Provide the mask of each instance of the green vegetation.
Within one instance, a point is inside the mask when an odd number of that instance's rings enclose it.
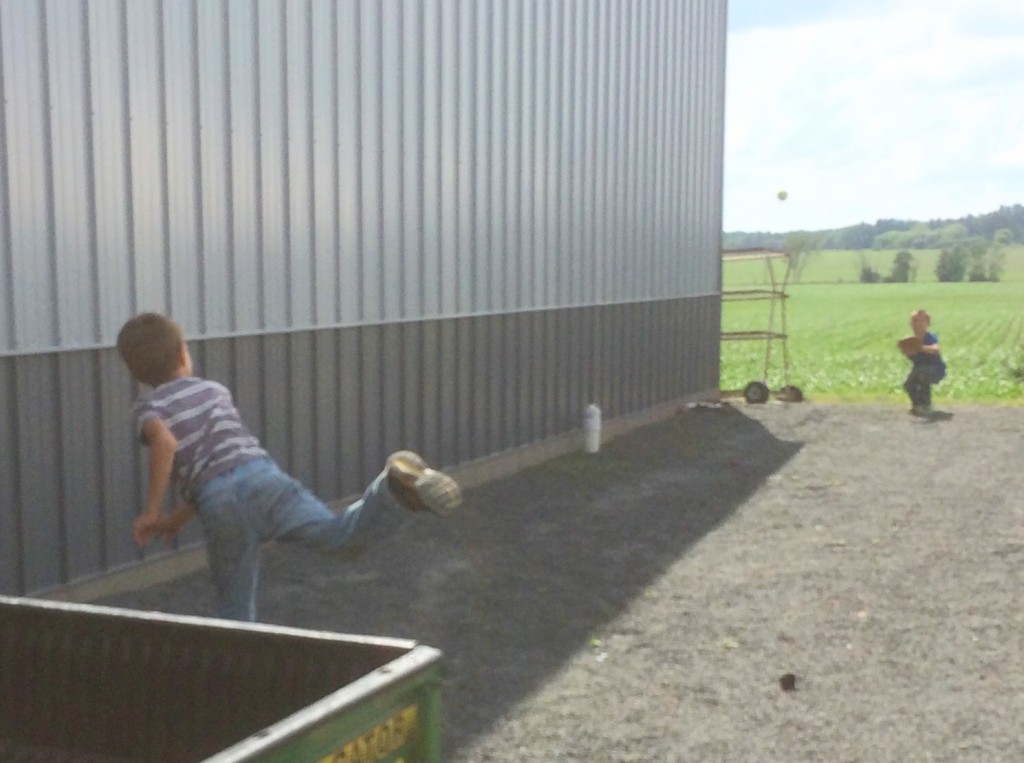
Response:
[[[1024,245],[1006,246],[1000,282],[938,283],[935,273],[940,251],[913,251],[909,283],[859,283],[860,272],[866,265],[885,277],[893,273],[897,251],[827,251],[807,256],[802,263],[801,283],[790,285],[786,302],[791,383],[799,387],[809,399],[854,401],[903,399],[902,382],[909,365],[894,347],[897,340],[909,333],[908,319],[911,311],[922,306],[930,311],[950,373],[936,390],[936,401],[969,401],[1024,405],[1024,385],[1019,378],[1024,364]],[[765,341],[722,342],[722,389],[736,389],[764,376]],[[770,302],[730,302],[723,304],[723,331],[768,329]],[[763,286],[770,282],[764,262],[726,263],[723,272],[726,290]],[[775,341],[767,381],[774,390],[784,384],[782,343]],[[776,276],[785,269],[776,261]],[[778,303],[774,326],[779,329]]]
[[[1003,206],[993,212],[980,215],[970,215],[956,219],[921,221],[889,219],[878,220],[875,224],[861,223],[843,228],[812,232],[820,241],[818,248],[849,250],[880,249],[938,249],[947,248],[965,239],[978,238],[997,243],[1024,242],[1024,205],[1017,204],[1010,206]],[[756,247],[785,248],[787,239],[794,233],[739,232],[723,232],[723,247],[727,249]]]

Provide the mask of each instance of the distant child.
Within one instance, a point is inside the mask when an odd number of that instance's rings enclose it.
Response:
[[[335,513],[292,477],[284,473],[244,425],[227,388],[218,383],[193,376],[193,363],[180,326],[162,314],[146,313],[132,318],[121,328],[116,347],[134,379],[152,388],[139,397],[133,408],[136,429],[143,444],[149,447],[149,485],[144,509],[134,522],[133,535],[137,545],[144,548],[155,536],[170,541],[197,514],[204,530],[210,567],[217,594],[217,616],[239,620],[254,621],[260,543],[274,538],[332,550],[367,541],[393,527],[401,517],[395,503],[411,510],[447,515],[461,503],[461,489],[450,477],[432,469],[415,453],[403,451],[390,455],[382,472],[371,482],[359,500]],[[173,482],[184,500],[171,513],[164,513],[165,495]]]
[[[918,309],[910,316],[910,324],[914,337],[920,341],[920,347],[906,357],[913,363],[912,368],[904,383],[904,387],[912,403],[911,413],[915,415],[928,415],[931,411],[931,387],[941,381],[946,376],[946,366],[941,356],[939,343],[937,335],[929,331],[931,321],[930,316],[924,309]]]

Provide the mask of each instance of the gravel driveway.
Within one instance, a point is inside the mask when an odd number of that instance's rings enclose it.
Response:
[[[927,420],[908,416],[902,407],[772,403],[755,407],[697,407],[613,441],[597,455],[573,454],[470,491],[464,511],[448,521],[415,517],[388,543],[353,561],[319,556],[281,545],[268,550],[264,570],[260,618],[272,623],[420,639],[445,651],[448,673],[444,694],[446,759],[455,763],[581,761],[1021,761],[1024,755],[1024,408],[958,406]],[[211,593],[204,573],[110,600],[106,603],[183,613],[208,613]],[[779,677],[793,674],[796,689],[784,691]]]

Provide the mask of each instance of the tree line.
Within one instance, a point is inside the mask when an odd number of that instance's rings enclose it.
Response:
[[[795,233],[813,234],[818,249],[866,250],[935,249],[952,248],[970,239],[983,239],[991,243],[997,243],[997,237],[1003,237],[1005,243],[1024,242],[1024,205],[1017,204],[1009,206],[1002,206],[996,211],[981,215],[970,215],[956,219],[936,219],[927,222],[891,219],[879,220],[873,224],[863,223],[838,229],[781,233],[753,232],[723,232],[723,247],[729,249],[762,247],[773,248],[785,248],[787,239]]]

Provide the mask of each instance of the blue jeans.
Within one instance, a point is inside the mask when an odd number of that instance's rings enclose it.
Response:
[[[197,496],[197,511],[204,530],[210,567],[217,594],[217,617],[254,622],[260,545],[271,538],[297,542],[327,551],[344,548],[355,551],[393,530],[401,520],[402,513],[392,499],[384,471],[372,481],[360,499],[336,513],[268,457],[247,463],[202,485]]]

